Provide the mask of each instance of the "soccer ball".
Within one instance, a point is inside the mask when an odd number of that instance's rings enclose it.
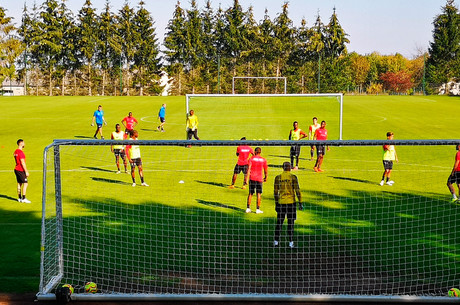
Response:
[[[97,284],[93,282],[87,282],[85,285],[85,292],[88,293],[96,293],[97,291]]]
[[[69,284],[65,284],[61,286],[64,287],[68,287],[71,295],[72,293],[73,295],[74,290],[73,286]]]
[[[456,288],[451,288],[448,293],[448,296],[451,297],[460,297],[460,290]]]

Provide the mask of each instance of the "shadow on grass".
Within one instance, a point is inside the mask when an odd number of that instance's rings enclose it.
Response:
[[[366,184],[377,185],[378,183],[374,181],[365,180],[361,179],[346,177],[330,176],[331,178],[339,180],[343,180],[355,182],[364,183]]]
[[[295,228],[296,249],[288,249],[284,225],[280,248],[272,248],[275,218],[241,213],[242,209],[221,202],[196,199],[197,206],[171,206],[153,201],[135,205],[118,200],[98,199],[84,200],[74,197],[64,198],[66,203],[82,205],[85,210],[94,212],[94,216],[70,217],[64,219],[66,253],[65,282],[84,282],[89,276],[100,285],[102,291],[109,288],[119,292],[128,291],[154,293],[270,293],[311,294],[315,293],[365,295],[444,295],[460,276],[459,262],[460,248],[459,230],[457,224],[460,211],[437,197],[406,193],[351,191],[345,197],[331,193],[310,191],[304,205],[304,211],[299,211]],[[91,232],[91,239],[80,232]],[[272,208],[273,202],[267,202],[267,209]]]
[[[126,185],[130,185],[132,184],[124,181],[123,181],[111,179],[102,178],[98,177],[89,177],[93,180],[98,182],[102,182],[115,184]]]
[[[95,137],[87,136],[76,135],[77,136],[73,136],[76,138],[87,139],[92,139]]]
[[[204,184],[220,187],[227,188],[228,186],[228,184],[214,182],[212,181],[205,181],[195,180],[195,182],[199,183]]]
[[[19,198],[15,198],[7,195],[1,194],[0,193],[0,198],[3,198],[8,200],[17,201],[18,199]]]
[[[196,201],[200,204],[206,205],[208,206],[221,207],[227,209],[229,209],[241,212],[245,212],[245,209],[239,208],[237,207],[224,204],[218,202],[201,200],[202,199],[196,199]]]
[[[97,171],[104,172],[114,173],[115,171],[110,170],[96,167],[92,167],[82,166],[80,167],[86,169],[93,171]]]
[[[84,216],[66,216],[63,224],[65,255],[64,282],[75,283],[77,292],[82,292],[80,284],[92,278],[103,292],[178,293],[227,293],[340,294],[363,295],[431,295],[444,296],[448,288],[458,286],[460,247],[460,229],[458,225],[460,210],[436,195],[389,192],[350,191],[345,195],[310,190],[304,201],[304,211],[298,211],[295,232],[296,249],[288,249],[285,223],[279,248],[272,248],[275,218],[264,215],[243,214],[241,209],[219,201],[196,199],[198,206],[172,206],[152,200],[138,204],[106,198],[83,199],[78,196],[63,194],[63,211],[85,211]],[[23,227],[11,226],[2,237],[2,245],[11,245],[10,253],[0,265],[2,274],[11,274],[29,276],[34,273],[34,284],[38,280],[39,230],[25,231]],[[44,255],[51,264],[57,258],[55,234],[50,232],[47,236]],[[36,222],[40,219],[32,213],[0,210],[1,219],[14,214],[19,223],[28,218]],[[273,208],[273,201],[266,201],[267,209]],[[17,260],[21,256],[33,258]]]

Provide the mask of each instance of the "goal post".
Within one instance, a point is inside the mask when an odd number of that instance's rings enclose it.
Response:
[[[451,202],[445,182],[452,169],[452,158],[459,140],[393,140],[263,141],[112,140],[56,140],[44,150],[42,231],[39,300],[52,300],[57,286],[70,283],[76,289],[71,299],[92,301],[101,300],[244,300],[275,301],[404,301],[453,302],[446,294],[450,287],[458,287],[460,247],[458,220],[460,213],[458,205]],[[294,144],[301,147],[299,170],[291,172],[298,177],[304,210],[297,212],[294,230],[295,249],[288,246],[287,222],[283,225],[279,247],[273,246],[276,217],[273,186],[275,176],[282,173],[282,164],[289,160],[290,147]],[[255,197],[251,205],[252,213],[245,213],[248,191],[242,188],[243,174],[239,175],[234,189],[228,188],[237,159],[235,155],[236,148],[242,144],[260,148],[268,164],[268,180],[263,185],[261,208],[264,214],[255,214]],[[151,186],[132,186],[131,175],[118,174],[110,145],[134,145],[140,146],[145,181]],[[400,161],[393,169],[393,185],[379,185],[383,170],[381,154],[383,144],[395,144]],[[323,173],[313,172],[314,162],[308,160],[310,145],[327,145],[331,148],[324,157]],[[90,280],[99,286],[96,294],[84,293],[84,284]],[[134,175],[138,183],[139,177],[137,169]]]
[[[308,133],[308,127],[312,122],[312,117],[317,117],[319,124],[323,119],[328,123],[329,139],[343,140],[343,107],[344,99],[342,93],[320,93],[318,94],[194,94],[186,94],[186,113],[193,109],[200,119],[200,124],[207,132],[219,128],[228,132],[222,132],[223,140],[238,138],[237,134],[247,133],[250,126],[271,124],[272,129],[283,130],[284,134],[278,136],[274,134],[270,140],[277,139],[286,139],[285,133],[291,129],[293,121],[298,121],[301,128]],[[253,140],[260,138],[254,134]],[[283,117],[278,116],[283,111]]]
[[[282,80],[284,85],[284,94],[287,94],[287,78],[285,77],[233,77],[232,80],[232,94],[234,94],[236,93],[235,86],[235,81],[240,80],[247,80],[249,85],[249,81],[252,80],[263,80],[261,81],[270,80],[276,80],[274,81]],[[249,88],[246,89],[249,90]]]

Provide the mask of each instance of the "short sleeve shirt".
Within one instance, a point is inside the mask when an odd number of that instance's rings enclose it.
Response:
[[[316,140],[327,140],[327,130],[325,128],[321,129],[323,128],[318,128],[315,132]]]
[[[94,112],[94,116],[95,118],[96,124],[103,124],[103,119],[104,113],[101,109],[101,111],[97,110]]]
[[[15,167],[14,169],[18,171],[25,171],[21,163],[21,159],[25,159],[26,158],[24,152],[20,149],[16,149],[14,152],[15,163]]]
[[[136,119],[133,117],[126,117],[122,120],[125,122],[126,122],[126,128],[132,130],[134,125],[134,123],[138,123],[137,119]]]
[[[247,165],[248,163],[248,159],[250,154],[254,154],[254,152],[252,148],[248,146],[242,145],[243,146],[238,146],[237,150],[238,156],[238,160],[237,164],[240,165]]]
[[[455,168],[455,172],[460,172],[460,151],[458,151],[456,155],[456,159],[454,160],[459,161],[459,163],[456,169]]]
[[[259,155],[257,156],[253,156],[253,157],[249,159],[249,164],[251,168],[250,175],[250,180],[261,182],[263,182],[264,178],[264,171],[267,171],[268,168],[266,159]]]

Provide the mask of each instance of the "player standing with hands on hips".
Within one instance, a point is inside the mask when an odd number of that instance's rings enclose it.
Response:
[[[294,223],[296,219],[296,195],[299,203],[299,210],[303,210],[301,194],[297,177],[291,173],[291,164],[288,162],[283,162],[283,173],[275,177],[274,186],[275,209],[277,213],[277,222],[275,230],[275,236],[274,245],[275,247],[279,246],[279,243],[282,226],[285,218],[287,217],[288,222],[288,226],[287,230],[289,238],[289,247],[294,249],[294,243],[293,239],[294,235]]]
[[[187,139],[190,140],[192,139],[192,135],[196,140],[200,140],[197,134],[198,122],[198,118],[195,114],[194,110],[190,110],[188,115],[187,116],[186,125],[187,135]]]
[[[95,122],[97,127],[95,134],[94,133],[94,138],[97,139],[97,134],[100,133],[101,139],[104,139],[102,132],[102,128],[103,124],[107,125],[107,122],[105,121],[104,114],[103,110],[101,105],[99,105],[97,110],[94,112],[91,125],[93,127]]]
[[[456,183],[459,190],[459,197],[460,195],[460,145],[459,143],[456,147],[457,153],[456,153],[454,165],[451,173],[448,179],[447,184],[448,187],[452,195],[452,202],[458,202],[458,198],[455,192],[454,188],[453,183]]]
[[[17,181],[17,185],[18,201],[24,203],[32,203],[26,197],[26,192],[27,190],[29,173],[26,166],[25,155],[23,151],[25,144],[23,139],[18,139],[17,142],[18,148],[14,151],[15,165],[14,171],[16,176]]]

